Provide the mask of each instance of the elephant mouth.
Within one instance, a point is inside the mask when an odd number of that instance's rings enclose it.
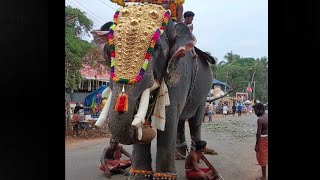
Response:
[[[131,124],[135,130],[136,134],[136,138],[137,138],[139,143],[148,143],[152,141],[152,140],[156,135],[156,130],[151,128],[151,118],[156,102],[159,90],[159,83],[154,83],[154,85],[150,88],[146,89],[140,96],[136,102],[134,112],[133,120]]]
[[[154,89],[156,90],[150,92],[148,105],[147,110],[147,112],[145,118],[146,121],[151,121],[151,116],[155,105],[156,99],[158,93],[158,89]],[[141,94],[136,102],[134,112],[134,114],[137,114],[140,107],[140,103],[142,95],[143,94]],[[145,124],[147,124],[150,122],[145,122]]]
[[[109,90],[110,93],[105,105],[95,125],[98,128],[102,127],[108,118],[109,113],[111,112],[113,117],[117,119],[134,119],[130,122],[132,127],[128,127],[127,131],[133,132],[133,137],[132,141],[122,140],[128,142],[124,144],[127,144],[131,142],[133,143],[137,142],[138,143],[146,143],[150,142],[155,137],[156,131],[150,127],[151,123],[151,118],[157,97],[159,89],[159,84],[156,80],[151,88],[146,88],[143,92],[138,98],[136,102],[132,107],[128,107],[134,109],[129,114],[125,112],[115,112],[108,110],[113,107],[111,107],[112,92],[113,91]],[[113,121],[112,125],[114,129],[121,128],[118,123],[113,123],[116,121]],[[111,130],[111,132],[117,132]],[[117,133],[119,136],[121,134]],[[112,128],[111,126],[108,127]],[[111,121],[108,122],[111,123]]]

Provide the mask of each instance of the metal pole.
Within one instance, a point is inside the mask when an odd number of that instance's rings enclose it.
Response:
[[[254,84],[253,91],[253,100],[255,100],[255,87],[256,81],[254,81],[253,84]]]
[[[225,91],[224,91],[226,94],[227,90],[226,92],[226,87],[228,75],[228,70],[226,74],[226,78]]]

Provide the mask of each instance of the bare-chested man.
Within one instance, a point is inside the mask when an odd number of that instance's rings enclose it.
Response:
[[[185,168],[186,176],[187,180],[214,180],[217,176],[208,168],[200,168],[198,165],[199,160],[202,159],[202,155],[201,154],[206,148],[206,141],[198,141],[195,143],[196,149],[195,151],[191,151],[186,158],[185,163]]]
[[[129,173],[125,169],[131,166],[131,155],[120,145],[119,144],[115,139],[111,138],[110,141],[110,146],[104,149],[103,153],[101,157],[101,164],[99,165],[99,169],[104,172],[107,178],[111,178],[111,175],[117,173],[121,173],[125,175],[129,175]],[[122,155],[123,154],[130,158],[130,160],[126,160],[120,159]]]
[[[257,121],[258,128],[257,126],[256,143],[255,148],[257,160],[262,169],[262,177],[256,179],[266,180],[266,167],[268,163],[268,115],[265,111],[264,105],[260,103],[258,103],[253,106],[255,113],[255,114],[259,117]]]

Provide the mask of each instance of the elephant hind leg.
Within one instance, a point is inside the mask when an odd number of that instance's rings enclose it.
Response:
[[[176,146],[176,150],[175,159],[177,160],[181,160],[186,158],[187,154],[187,148],[188,148],[185,137],[185,120],[179,120],[178,124],[177,135]]]
[[[200,140],[201,140],[201,126],[203,121],[202,121],[204,116],[205,110],[205,103],[202,104],[204,105],[200,105],[197,110],[194,116],[188,119],[190,131],[190,134],[192,142],[191,143],[193,147],[194,143]]]
[[[190,131],[191,139],[191,149],[189,150],[194,151],[195,149],[195,142],[202,140],[201,135],[201,128],[203,116],[204,116],[205,104],[204,105],[199,107],[195,116],[194,116],[188,120],[189,122]],[[207,154],[218,155],[218,154],[214,149],[207,147],[206,151],[203,153]]]

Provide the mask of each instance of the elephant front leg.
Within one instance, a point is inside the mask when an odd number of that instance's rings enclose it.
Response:
[[[151,143],[147,143],[149,144],[135,144],[133,145],[132,160],[132,166],[130,172],[130,178],[128,179],[141,180],[148,180],[152,179],[152,175],[153,173],[151,164],[152,162],[151,154],[150,150],[151,146]]]
[[[178,124],[177,135],[176,148],[176,152],[175,159],[177,160],[181,160],[186,158],[187,152],[187,145],[185,137],[185,120],[179,120]]]
[[[175,152],[176,148],[177,130],[179,113],[178,113],[177,109],[173,108],[175,106],[171,103],[170,108],[166,107],[166,119],[165,130],[163,131],[158,130],[157,133],[157,144],[156,165],[156,171],[153,176],[154,176],[154,179],[161,179],[166,177],[168,178],[169,176],[173,180],[177,178],[177,174],[175,164]]]

